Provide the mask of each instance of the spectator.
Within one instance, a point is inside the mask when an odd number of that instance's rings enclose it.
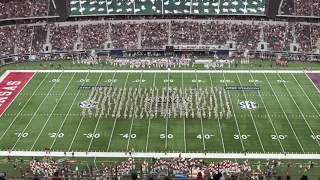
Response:
[[[206,180],[202,177],[202,173],[200,172],[198,172],[196,180]]]

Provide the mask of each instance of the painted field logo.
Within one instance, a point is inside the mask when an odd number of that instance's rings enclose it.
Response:
[[[93,101],[89,101],[85,100],[87,101],[83,101],[79,103],[79,107],[84,109],[85,108],[89,109],[92,108],[96,107],[97,103],[98,102]]]
[[[258,108],[258,103],[251,101],[240,101],[239,104],[238,104],[240,108],[251,110],[254,110]]]

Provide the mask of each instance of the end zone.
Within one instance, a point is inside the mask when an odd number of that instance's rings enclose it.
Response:
[[[6,110],[11,104],[19,94],[22,90],[25,87],[35,74],[35,72],[8,72],[1,77],[2,81],[0,83],[0,118]]]

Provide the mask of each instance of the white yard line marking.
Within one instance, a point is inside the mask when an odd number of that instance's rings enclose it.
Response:
[[[223,137],[222,129],[221,128],[220,118],[218,115],[218,122],[220,133],[222,143],[223,149],[224,154],[226,152],[225,149],[225,145]],[[213,88],[213,86],[212,79],[210,74],[208,74],[210,79],[211,88]],[[231,102],[231,99],[230,100]]]
[[[167,87],[167,95],[166,110],[166,121],[165,132],[166,136],[165,141],[165,151],[169,150],[168,149],[168,124],[169,112],[170,114],[169,109],[169,95],[170,79],[170,71],[168,71],[167,74],[167,78],[168,82]]]
[[[93,135],[90,141],[90,143],[88,147],[87,151],[90,151],[91,146],[94,138],[94,136],[96,133],[97,128],[99,124],[100,120],[102,116],[101,114],[98,119],[94,130]],[[112,80],[110,84],[111,87],[114,81],[114,79],[116,75],[116,70],[113,75]],[[96,82],[96,86],[97,86],[103,74],[104,73],[101,73],[97,83]]]
[[[182,157],[187,158],[210,159],[232,159],[230,158],[242,159],[286,159],[290,160],[295,159],[301,160],[302,159],[315,159],[319,160],[320,158],[319,154],[299,154],[301,153],[293,154],[273,154],[275,153],[266,154],[256,153],[252,152],[245,155],[242,153],[207,153],[206,155],[203,153],[182,153]],[[89,157],[93,158],[98,157],[96,158],[103,157],[110,157],[114,158],[115,157],[124,158],[124,157],[128,158],[131,156],[126,155],[122,152],[91,152],[87,155],[86,152],[77,152],[73,155],[76,157],[84,157],[88,158]],[[9,154],[8,151],[0,151],[0,156],[15,156],[19,157],[21,156],[25,157],[44,156],[47,154],[43,151],[13,151]],[[167,153],[166,156],[163,152],[159,152],[145,153],[137,152],[132,155],[135,158],[151,158],[155,157],[160,158],[177,158],[177,153]],[[61,150],[60,152],[56,151],[52,151],[50,156],[55,157],[59,157],[63,156],[63,152]],[[67,152],[67,154],[71,154],[71,152]]]
[[[227,74],[228,73],[234,74],[235,73],[257,73],[259,74],[264,73],[268,73],[272,74],[279,73],[287,74],[290,73],[303,74],[307,73],[301,70],[249,70],[201,70],[197,70],[197,73],[219,73],[217,74],[223,73]],[[59,72],[57,73],[64,71],[64,73],[88,73],[89,71],[92,73],[102,73],[100,72],[108,73],[112,73],[115,71],[113,70],[7,70],[10,72],[39,72],[43,73],[54,72]],[[194,73],[194,70],[144,70],[144,73],[156,73],[154,72],[161,73],[165,73],[170,71],[172,73]],[[118,70],[118,73],[138,73],[141,71],[139,70]],[[312,73],[320,73],[320,70],[315,70],[317,71],[312,71]]]
[[[311,79],[307,73],[304,74],[307,76],[307,77],[311,82],[314,86],[316,90],[320,93],[320,91],[313,81]]]
[[[145,151],[148,152],[148,148],[149,138],[150,133],[151,119],[152,116],[150,114],[148,125],[148,129],[146,143],[146,147]],[[154,73],[153,83],[153,87],[152,85],[153,89],[155,87],[156,73]]]
[[[238,132],[239,137],[241,137],[241,134],[237,119],[237,117],[235,113],[235,111],[231,97],[229,91],[227,92],[228,94],[228,96],[230,100],[231,107],[233,112],[233,116],[234,116]],[[240,138],[240,141],[244,152],[246,150],[244,146],[242,138]],[[226,79],[224,73],[222,73],[223,75],[225,86],[227,86]]]
[[[57,133],[55,134],[60,134],[61,130],[64,125],[66,120],[68,117],[71,110],[72,109],[75,102],[76,101],[79,94],[81,90],[78,90],[78,92],[76,96],[75,96],[73,101],[67,113],[67,114],[64,119],[63,122],[62,122],[60,127]],[[54,145],[58,137],[59,136],[56,136],[50,147],[51,150]],[[90,72],[89,70],[85,78],[86,80],[87,78],[90,73]],[[81,86],[83,86],[85,82],[86,81],[82,82]],[[81,118],[81,122],[82,120],[84,118]],[[79,124],[80,126],[80,123]]]
[[[202,138],[204,151],[206,151],[206,146],[204,138],[205,137],[204,135],[203,120],[202,116],[201,114],[200,120],[201,128]],[[194,74],[195,74],[197,88],[196,95],[196,101],[198,101],[199,95],[199,89],[198,76],[196,70]],[[197,108],[200,109],[199,105],[197,102],[198,106]]]
[[[184,124],[184,150],[186,154],[187,150],[187,146],[186,143],[187,145],[186,136],[186,122],[185,115],[183,116]],[[184,78],[183,73],[181,73],[182,77],[181,76],[182,82],[182,89],[184,89]],[[185,97],[184,90],[182,91],[183,95],[183,99],[185,99]]]
[[[130,129],[127,145],[126,150],[129,150],[129,146],[131,138],[132,130],[135,117],[136,118],[134,113],[131,121],[131,124]],[[143,76],[143,70],[141,70],[139,82],[138,89],[140,89],[142,76]],[[136,111],[134,110],[138,107],[134,107],[133,109],[133,113]]]
[[[45,97],[44,98],[39,106],[36,110],[34,114],[31,118],[27,125],[26,125],[24,129],[21,133],[21,134],[25,133],[26,130],[33,120],[39,110],[42,106],[42,105],[45,101],[47,99],[48,95],[52,90],[55,86],[57,82],[56,80],[52,86]],[[22,136],[20,136],[12,147],[13,150],[14,148],[20,140]],[[57,79],[59,79],[63,73],[63,72],[61,73],[60,74]]]
[[[256,125],[255,120],[252,114],[252,112],[249,108],[249,112],[253,123],[258,137],[260,144],[264,153],[265,153],[265,150],[262,142],[260,136],[259,132]],[[241,87],[242,85],[241,81],[238,74],[239,73],[236,73],[236,75],[240,84]],[[247,101],[247,97],[243,89],[242,92],[244,96],[246,101]]]
[[[311,104],[317,113],[319,117],[320,115],[320,113],[319,112],[314,105],[310,99],[307,95],[303,88],[302,87],[293,74],[291,74],[301,89]],[[306,116],[308,116],[307,114]]]
[[[114,131],[118,117],[116,116],[115,120],[114,121],[113,127],[111,133],[108,144],[107,151],[108,153],[111,143],[112,139],[114,132]],[[129,76],[130,73],[127,73],[127,75],[124,87],[126,87]]]
[[[315,136],[315,134],[312,129],[305,117],[305,116],[302,112],[300,108],[291,94],[291,93],[285,84],[286,83],[282,83],[291,97],[298,110],[302,116],[302,117],[306,123],[312,134],[313,135]],[[316,137],[315,139],[319,146],[320,146],[320,143],[318,139]],[[283,82],[282,76],[281,78],[280,74],[277,74],[281,81],[282,80]]]
[[[257,91],[259,95],[263,105],[264,106],[267,113],[267,115],[272,126],[276,136],[281,147],[283,153],[285,153],[285,151],[279,137],[275,127],[272,120],[271,119],[269,112],[266,105],[265,104],[265,103],[261,95],[260,91]],[[252,79],[255,86],[257,86],[255,80],[254,82],[254,78],[250,72],[250,75]]]
[[[45,123],[36,139],[33,144],[31,148],[30,147],[30,151],[32,150],[37,142],[43,131],[50,119],[54,112],[60,101],[63,96],[61,96],[65,93],[73,79],[75,75],[75,72],[72,77],[64,90],[62,94],[59,98],[58,103],[56,103],[56,104],[52,110],[50,114]]]
[[[12,121],[8,127],[5,131],[0,138],[0,142],[1,141],[11,127],[16,120],[21,114],[21,113],[27,105],[31,99],[37,91],[41,86],[46,79],[47,77],[50,73],[48,73],[43,79],[41,82],[31,95],[27,101],[18,113],[17,115],[16,113],[16,116]]]
[[[300,141],[297,136],[294,130],[288,117],[285,111],[284,110],[282,105],[280,101],[277,96],[277,95],[274,90],[269,81],[266,75],[267,74],[264,74],[265,78],[267,81],[274,95],[275,98],[276,96],[277,101],[280,106],[281,110],[282,108],[283,113],[287,120],[287,122],[288,122],[291,129],[293,133],[297,140],[297,141],[299,144],[304,154],[305,152],[300,142]]]

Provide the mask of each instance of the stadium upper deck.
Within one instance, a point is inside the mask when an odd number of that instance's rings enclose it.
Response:
[[[123,14],[150,15],[181,14],[204,15],[223,15],[227,14],[236,15],[264,15],[265,12],[266,0],[134,0],[136,1],[130,0],[125,1],[117,0],[72,0],[71,3],[72,16],[87,15],[119,15]],[[33,17],[54,16],[54,8],[52,3],[48,0],[39,0],[35,1],[31,0],[8,0],[6,1],[0,1],[0,19],[24,18],[29,17]],[[278,12],[279,15],[313,16],[320,16],[320,0],[282,0]]]
[[[210,14],[264,14],[265,8],[266,0],[222,0],[224,1],[216,0],[150,0],[142,0],[136,1],[132,0],[128,1],[121,1],[117,0],[113,1],[98,0],[92,1],[72,0],[71,5],[72,15],[104,14],[138,14],[142,15],[147,14]]]

